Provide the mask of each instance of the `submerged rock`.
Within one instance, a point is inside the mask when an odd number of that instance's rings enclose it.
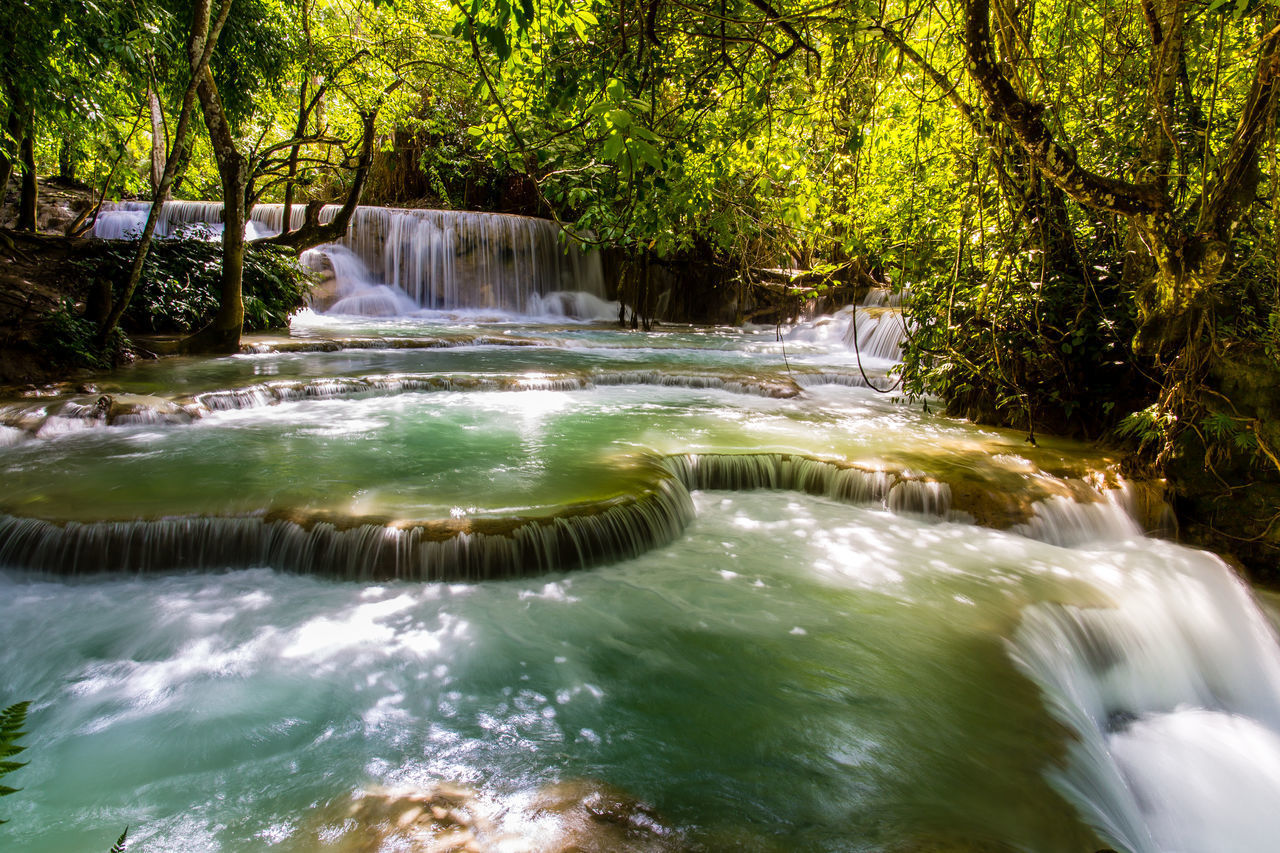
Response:
[[[429,789],[372,789],[333,801],[312,816],[296,836],[297,849],[344,853],[388,853],[395,850],[416,853],[516,853],[656,853],[687,849],[678,832],[664,825],[651,807],[617,788],[592,780],[572,780],[550,785],[529,796],[497,798],[469,788],[439,782]]]

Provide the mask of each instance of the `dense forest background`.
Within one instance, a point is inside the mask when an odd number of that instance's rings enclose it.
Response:
[[[232,226],[254,202],[394,204],[506,211],[553,217],[606,250],[633,320],[717,318],[749,288],[770,287],[796,303],[877,283],[908,290],[913,323],[897,394],[939,396],[950,411],[984,421],[1130,443],[1136,470],[1169,478],[1188,538],[1236,553],[1260,574],[1273,573],[1280,540],[1280,202],[1275,125],[1280,56],[1280,7],[1268,0],[960,0],[804,3],[787,0],[381,0],[0,0],[0,186],[12,187],[18,230],[40,228],[39,175],[90,188],[96,199],[177,197],[226,201]],[[191,348],[234,349],[244,322],[243,239],[223,245],[218,313]],[[105,345],[139,284],[148,233],[130,271],[99,304],[83,306]],[[271,241],[295,249],[332,237],[334,228],[309,215],[306,226]],[[91,212],[63,228],[74,236],[92,227]]]

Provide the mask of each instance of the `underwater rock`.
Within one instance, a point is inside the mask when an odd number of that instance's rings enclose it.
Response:
[[[416,853],[515,853],[663,853],[687,848],[676,831],[664,825],[650,806],[620,790],[593,780],[569,780],[540,789],[533,797],[497,798],[470,788],[440,782],[425,790],[376,788],[330,802],[307,821],[296,839],[302,849],[339,853],[381,853],[401,850]]]

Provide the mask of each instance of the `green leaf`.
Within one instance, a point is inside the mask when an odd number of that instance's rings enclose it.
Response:
[[[660,170],[662,167],[662,158],[659,152],[655,148],[645,141],[638,139],[632,138],[630,147],[632,151],[640,161],[651,166],[655,170]]]
[[[511,48],[505,30],[491,25],[481,25],[480,34],[483,39],[493,50],[499,60],[504,62],[511,56]]]
[[[518,28],[522,31],[527,30],[534,17],[535,12],[532,0],[519,0],[519,3],[515,10],[515,15]]]
[[[616,163],[624,150],[624,140],[622,135],[614,130],[606,140],[602,148],[601,153],[602,158],[611,163]]]

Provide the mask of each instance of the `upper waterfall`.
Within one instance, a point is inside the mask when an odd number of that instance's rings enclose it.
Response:
[[[606,296],[599,253],[585,248],[557,222],[506,214],[358,206],[341,243],[317,247],[303,254],[305,264],[332,274],[334,286],[326,307],[355,313],[372,304],[379,316],[413,307],[425,309],[477,309],[524,313],[544,313],[548,306],[598,305]],[[164,204],[155,232],[164,238],[193,232],[216,236],[222,232],[222,204],[214,202],[174,201]],[[150,206],[148,202],[119,202],[100,213],[94,236],[114,240],[140,233]],[[260,204],[253,207],[246,229],[246,238],[253,239],[279,234],[283,220],[283,204]],[[301,226],[305,210],[301,205],[291,208],[291,228]],[[340,207],[331,204],[321,210],[320,222],[331,222]],[[584,294],[589,298],[547,300],[559,293]],[[378,299],[365,299],[365,291],[376,291]]]

